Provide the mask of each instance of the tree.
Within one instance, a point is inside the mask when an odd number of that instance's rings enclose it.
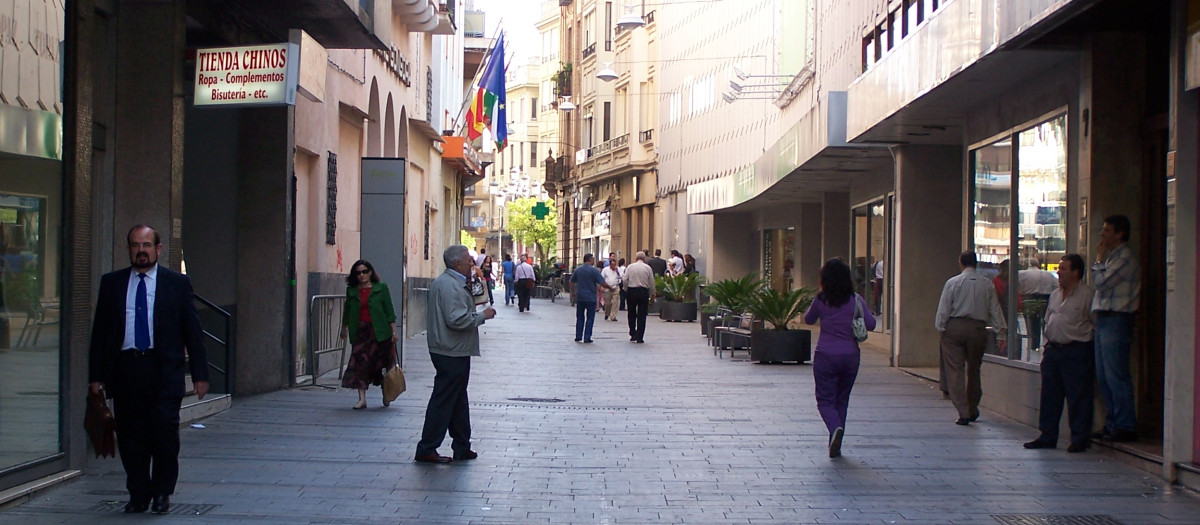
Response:
[[[460,244],[464,245],[471,249],[474,249],[476,242],[473,236],[466,230],[460,230]]]
[[[546,254],[555,252],[557,237],[557,212],[553,199],[545,201],[545,206],[549,208],[549,212],[543,219],[538,219],[532,214],[532,209],[539,201],[533,198],[526,197],[517,199],[506,205],[507,230],[517,242],[525,244],[532,243],[536,245],[538,258],[541,262],[546,260]]]

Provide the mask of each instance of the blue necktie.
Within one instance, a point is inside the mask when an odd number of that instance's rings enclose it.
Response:
[[[136,292],[135,305],[135,348],[140,351],[145,351],[151,346],[148,318],[147,286],[145,280],[146,274],[139,273],[139,281]]]

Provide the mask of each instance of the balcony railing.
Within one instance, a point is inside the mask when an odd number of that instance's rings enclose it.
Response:
[[[582,58],[586,58],[594,54],[596,45],[594,42],[583,49],[582,54]]]
[[[639,135],[639,143],[645,143],[651,141],[653,138],[653,129],[648,129],[640,132]]]
[[[629,135],[625,134],[600,144],[589,149],[589,159],[599,155],[607,154],[624,147],[628,146]]]

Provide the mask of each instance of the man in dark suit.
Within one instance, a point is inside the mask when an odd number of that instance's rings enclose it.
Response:
[[[158,514],[168,513],[178,474],[179,432],[179,414],[185,391],[185,372],[190,369],[197,397],[202,399],[209,390],[208,368],[201,327],[194,303],[192,286],[189,278],[156,264],[162,248],[159,233],[146,225],[136,225],[126,234],[132,267],[105,274],[101,280],[89,351],[89,380],[92,391],[97,392],[103,387],[114,400],[118,448],[126,475],[130,500],[123,510],[128,513],[140,513],[149,509]]]
[[[667,275],[667,270],[668,266],[666,260],[661,258],[661,249],[654,249],[654,256],[645,260],[645,263],[650,266],[655,276],[663,276]],[[648,249],[645,253],[649,253]]]

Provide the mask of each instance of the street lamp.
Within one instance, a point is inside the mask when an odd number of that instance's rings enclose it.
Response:
[[[565,112],[570,112],[576,109],[576,106],[570,102],[570,95],[565,95],[561,98],[564,100],[560,103],[558,107],[559,110]]]

